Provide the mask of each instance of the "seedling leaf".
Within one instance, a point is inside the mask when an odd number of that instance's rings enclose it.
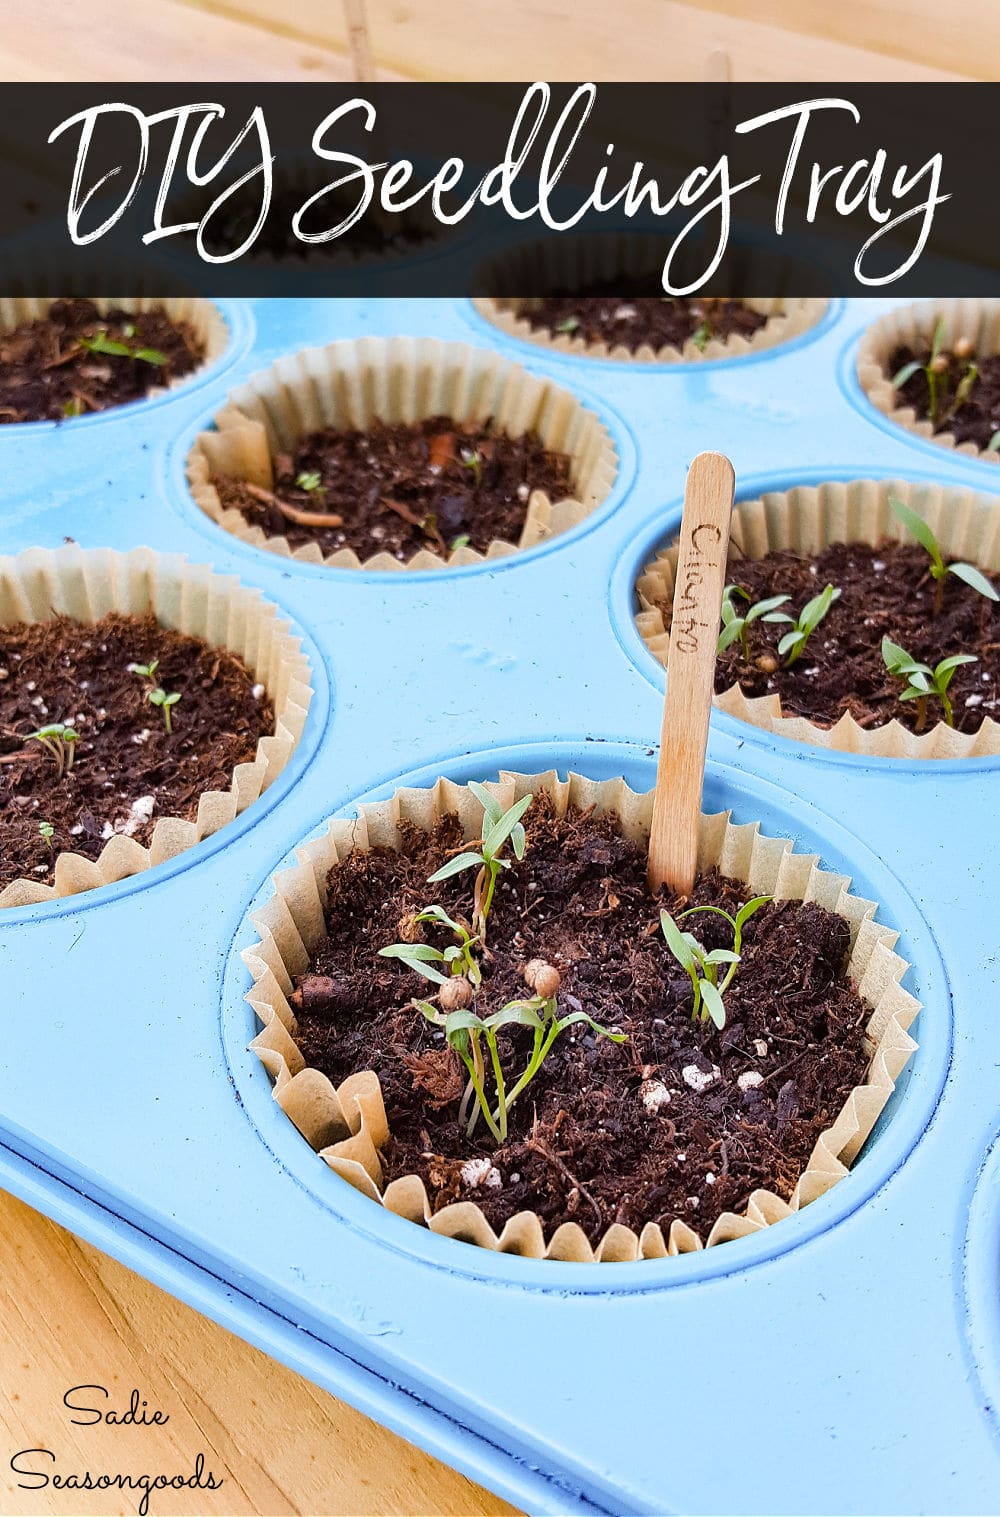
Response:
[[[716,1028],[720,1029],[724,1028],[726,1017],[725,1008],[722,996],[716,986],[707,980],[702,980],[701,985],[702,1000]]]
[[[1000,596],[988,578],[978,568],[971,564],[961,562],[949,564],[949,572],[966,583],[983,596],[995,602],[1000,600]]]
[[[482,806],[487,819],[491,825],[496,823],[503,814],[502,806],[497,798],[487,790],[483,784],[475,781],[470,781],[468,787]]]
[[[528,794],[515,804],[491,826],[488,833],[483,837],[483,851],[488,859],[495,857],[533,801],[533,795]]]
[[[467,851],[456,856],[429,877],[429,883],[442,881],[471,868],[482,866],[484,861],[481,854]]]

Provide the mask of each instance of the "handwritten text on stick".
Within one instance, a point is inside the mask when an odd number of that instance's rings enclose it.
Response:
[[[693,528],[691,535],[691,555],[680,569],[682,577],[676,584],[673,614],[673,625],[677,630],[672,650],[684,654],[697,654],[701,648],[704,635],[709,634],[714,644],[718,637],[717,626],[710,625],[699,613],[703,600],[699,593],[707,576],[718,571],[722,533],[717,525],[710,523],[700,523]]]

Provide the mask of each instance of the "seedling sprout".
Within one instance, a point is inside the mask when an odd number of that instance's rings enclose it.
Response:
[[[561,1031],[584,1022],[599,1035],[620,1042],[626,1036],[601,1027],[580,1009],[560,1018],[557,997],[561,977],[555,967],[537,959],[524,967],[524,977],[533,996],[512,1000],[488,1016],[479,1016],[471,1004],[484,985],[480,957],[487,956],[486,925],[499,872],[511,864],[501,853],[509,840],[516,859],[523,860],[527,840],[521,819],[534,799],[529,794],[505,811],[485,787],[474,782],[469,787],[483,807],[482,835],[478,849],[464,849],[430,877],[429,882],[439,882],[476,867],[472,926],[435,904],[424,908],[405,924],[410,931],[420,923],[433,922],[455,940],[443,949],[417,941],[392,944],[379,950],[379,956],[395,959],[440,988],[434,1000],[416,1000],[412,1003],[427,1019],[444,1030],[447,1043],[460,1056],[469,1076],[458,1115],[471,1137],[481,1114],[498,1145],[507,1139],[509,1109],[538,1072]],[[496,1036],[501,1027],[515,1024],[529,1027],[533,1034],[532,1048],[525,1067],[508,1093]],[[492,1073],[494,1101],[487,1096],[485,1046]]]
[[[523,859],[526,845],[525,831],[521,819],[531,804],[533,796],[528,794],[504,813],[499,803],[482,785],[472,782],[469,787],[484,808],[483,833],[478,849],[465,849],[429,877],[429,883],[436,883],[472,868],[478,869],[474,890],[473,929],[485,947],[486,924],[500,871],[510,867],[510,860],[501,856],[508,839],[517,860]]]
[[[898,498],[890,496],[888,502],[894,513],[911,535],[917,539],[930,558],[930,572],[935,582],[935,592],[933,608],[935,616],[942,610],[944,590],[947,575],[952,574],[983,596],[996,602],[1000,597],[988,578],[974,565],[964,562],[946,563],[934,533],[926,521]]]
[[[834,601],[840,597],[841,590],[828,583],[825,589],[805,604],[797,619],[783,612],[770,613],[766,619],[772,622],[790,624],[791,630],[782,637],[778,645],[778,655],[785,658],[785,669],[791,667],[802,654],[810,638],[828,613]]]
[[[53,824],[44,820],[39,822],[38,827],[39,832],[51,853],[53,845],[54,831]]]
[[[181,692],[167,692],[161,687],[157,686],[147,692],[147,700],[152,704],[162,710],[166,734],[171,735],[172,729],[171,708],[178,703],[181,698]]]
[[[949,383],[950,356],[944,348],[945,323],[942,317],[936,324],[932,339],[930,354],[927,361],[914,360],[907,363],[893,376],[892,384],[895,389],[900,389],[918,372],[924,373],[928,388],[928,416],[935,429],[952,417],[968,399],[978,376],[978,367],[972,359],[973,347],[971,340],[965,337],[958,338],[953,345],[954,358],[965,365],[952,395]]]
[[[433,983],[445,986],[451,977],[467,977],[472,986],[477,988],[481,982],[481,973],[473,951],[480,943],[479,937],[472,933],[464,922],[456,921],[440,906],[436,904],[425,908],[411,919],[414,924],[433,921],[451,931],[457,942],[442,951],[420,942],[394,944],[379,950],[380,956],[398,959],[408,967]]]
[[[171,708],[181,700],[181,692],[168,692],[154,682],[160,660],[156,659],[147,664],[131,663],[126,668],[146,680],[153,687],[146,691],[146,699],[163,712],[165,730],[169,736],[172,732]]]
[[[777,608],[788,601],[788,595],[777,595],[752,604],[748,593],[736,584],[729,584],[724,590],[721,610],[722,630],[718,638],[717,652],[721,653],[738,639],[745,659],[749,662],[750,656],[748,629],[758,618],[768,623],[782,620],[775,613]],[[733,597],[738,595],[749,604],[746,610],[741,616],[733,601]]]
[[[107,331],[100,331],[92,337],[78,337],[79,345],[92,354],[125,357],[135,361],[142,361],[158,367],[166,365],[168,360],[165,354],[158,350],[143,346],[135,347],[123,342],[111,338]],[[135,336],[135,327],[123,329],[127,335]]]
[[[710,1019],[719,1030],[725,1025],[726,1015],[723,997],[732,980],[741,961],[742,936],[745,923],[773,897],[765,895],[753,898],[742,906],[734,917],[721,908],[712,906],[694,907],[681,913],[678,922],[699,913],[711,913],[723,917],[731,926],[733,933],[732,949],[707,950],[692,933],[682,931],[666,908],[660,911],[661,929],[670,952],[691,979],[694,996],[692,1020],[705,1022]],[[727,965],[723,980],[719,983],[720,968]]]
[[[301,471],[296,476],[295,483],[298,488],[308,493],[323,492],[322,475],[317,471]]]
[[[473,477],[474,488],[478,489],[481,483],[482,473],[482,457],[477,449],[461,449],[461,462],[463,467],[470,471]]]
[[[916,660],[900,646],[884,635],[881,647],[883,660],[890,674],[906,682],[906,686],[900,696],[900,700],[915,700],[917,704],[916,733],[922,732],[926,725],[928,700],[933,697],[941,703],[946,724],[954,728],[953,708],[947,692],[957,668],[965,664],[979,662],[974,655],[963,654],[953,655],[942,660],[933,668]]]
[[[47,725],[28,735],[24,741],[36,741],[42,745],[51,756],[56,766],[57,778],[60,780],[72,770],[74,757],[75,745],[79,740],[79,735],[75,729],[62,722]]]

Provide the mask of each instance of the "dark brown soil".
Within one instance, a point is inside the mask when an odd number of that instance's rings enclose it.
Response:
[[[327,939],[301,986],[298,1041],[307,1062],[337,1081],[369,1067],[380,1077],[392,1137],[384,1159],[387,1180],[415,1171],[423,1177],[435,1210],[459,1198],[477,1201],[496,1230],[521,1209],[536,1210],[547,1230],[574,1219],[594,1242],[614,1220],[634,1227],[682,1218],[704,1233],[723,1210],[743,1211],[754,1188],[765,1186],[788,1198],[817,1140],[867,1071],[863,1031],[870,1014],[844,976],[850,934],[845,921],[815,904],[769,903],[746,925],[742,963],[726,995],[726,1028],[692,1022],[692,983],[668,951],[658,925],[660,903],[677,913],[687,902],[666,892],[658,903],[647,894],[645,853],[620,836],[617,819],[578,811],[556,822],[546,796],[538,796],[527,814],[528,850],[524,862],[501,874],[488,928],[491,955],[474,1008],[483,1016],[526,994],[522,967],[539,956],[561,971],[560,1015],[579,1009],[628,1038],[617,1045],[581,1024],[561,1032],[540,1071],[511,1111],[510,1137],[498,1151],[481,1121],[471,1141],[457,1119],[465,1073],[439,1031],[408,1003],[435,988],[396,961],[377,958],[378,949],[399,940],[409,914],[436,900],[453,916],[471,912],[471,873],[430,886],[426,879],[462,841],[456,822],[447,818],[431,836],[410,828],[401,855],[384,849],[354,856],[331,871]],[[751,892],[713,872],[698,880],[691,904],[718,903],[733,913]],[[498,1034],[507,1078],[524,1068],[531,1033],[519,1027]],[[732,947],[731,931],[719,916],[703,915],[684,922],[709,947]],[[462,1179],[463,1163],[478,1155],[492,1160],[501,1183],[472,1185]],[[447,939],[424,925],[425,939],[443,949]],[[709,1074],[708,1089],[695,1090],[702,1071]],[[670,1096],[656,1108],[660,1085]]]
[[[286,537],[294,547],[315,541],[326,555],[345,547],[353,548],[362,559],[384,550],[403,561],[424,547],[445,556],[464,542],[483,553],[494,539],[517,543],[526,517],[530,493],[539,488],[553,500],[567,499],[572,490],[568,456],[547,451],[534,433],[512,438],[495,431],[490,422],[461,424],[439,415],[413,424],[374,424],[364,431],[329,428],[305,436],[294,454],[277,456],[274,495],[239,480],[216,476],[212,479],[224,508],[236,507],[249,524]],[[295,518],[302,512],[319,517],[332,516],[342,524],[304,524]]]
[[[194,821],[202,793],[229,789],[235,765],[254,758],[259,738],[274,731],[273,706],[238,658],[190,637],[160,628],[154,619],[110,615],[91,625],[64,618],[0,628],[0,889],[19,877],[50,884],[57,853],[68,850],[96,860],[112,834],[123,831],[145,845],[163,815]],[[38,741],[24,741],[27,734],[59,721],[79,732],[71,771],[59,780],[55,760]],[[166,733],[163,712],[145,698],[155,684],[182,697],[171,709],[172,735]],[[129,663],[148,665],[159,658],[153,683],[128,670]],[[50,845],[39,830],[44,821],[54,829]],[[131,808],[144,797],[136,815]]]
[[[894,718],[913,731],[920,720],[916,702],[899,700],[904,684],[886,671],[880,650],[884,634],[930,667],[957,653],[973,653],[980,662],[959,667],[948,690],[958,731],[977,732],[985,716],[995,716],[1000,698],[1000,607],[950,574],[945,577],[942,610],[933,614],[936,584],[928,572],[928,556],[919,546],[888,541],[876,548],[863,544],[832,544],[813,561],[782,551],[730,564],[729,579],[749,592],[754,602],[782,593],[792,598],[781,610],[797,616],[806,601],[831,583],[842,592],[792,668],[784,669],[775,649],[789,626],[755,621],[749,629],[750,661],[745,660],[738,641],[719,655],[714,688],[720,693],[738,683],[749,697],[778,693],[784,712],[830,727],[847,711],[865,729],[884,725]],[[926,713],[928,727],[942,719],[941,705],[931,699]],[[659,605],[669,627],[670,606]],[[1000,576],[987,576],[1000,590]]]
[[[172,321],[161,308],[133,313],[116,308],[101,316],[93,302],[83,299],[55,301],[45,317],[0,334],[0,423],[64,419],[103,410],[142,398],[152,389],[163,387],[195,369],[205,356],[203,346],[188,323]],[[95,340],[127,346],[129,354],[94,352],[84,344]]]
[[[598,284],[591,287],[582,295],[554,295],[525,312],[533,328],[568,333],[589,343],[602,342],[634,351],[646,344],[656,351],[669,344],[680,348],[693,336],[703,349],[712,339],[722,340],[736,333],[748,338],[766,324],[767,317],[732,299],[622,297],[620,281],[614,281],[613,291],[603,292]],[[637,281],[638,289],[649,289],[649,280]]]
[[[275,186],[267,217],[245,257],[250,261],[262,256],[277,260],[294,260],[329,266],[338,258],[389,257],[415,250],[434,239],[442,231],[438,224],[412,212],[380,217],[371,210],[333,243],[306,243],[293,232],[293,220],[300,208],[324,186],[319,183],[308,188],[300,185],[289,187]],[[213,215],[203,242],[212,254],[226,253],[241,245],[256,224],[260,209],[259,195],[255,192],[233,195],[219,212]],[[342,222],[356,206],[357,197],[348,191],[325,196],[303,219],[302,232],[314,235]]]
[[[979,372],[967,400],[952,412],[951,408],[957,389],[968,369],[968,361],[949,356],[948,373],[937,378],[937,406],[935,432],[952,432],[958,443],[971,442],[985,450],[1000,427],[1000,355],[974,359]],[[899,388],[900,403],[912,406],[920,418],[930,420],[930,393],[927,377],[921,368]],[[912,360],[927,364],[931,350],[914,351],[904,346],[893,353],[888,371],[891,378]]]

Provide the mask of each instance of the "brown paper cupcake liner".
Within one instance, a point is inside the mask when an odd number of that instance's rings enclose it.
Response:
[[[745,304],[769,319],[751,338],[735,333],[725,339],[710,338],[702,350],[689,338],[681,348],[668,344],[655,351],[648,343],[633,351],[623,345],[587,342],[583,337],[532,326],[529,313],[540,305],[540,298],[480,296],[473,301],[478,312],[508,336],[557,351],[592,358],[641,363],[689,362],[737,357],[785,343],[817,323],[825,311],[827,300],[787,296],[747,298]],[[666,248],[665,240],[639,234],[586,234],[574,237],[549,238],[505,250],[477,271],[476,286],[488,289],[492,279],[501,275],[507,289],[519,277],[532,288],[570,289],[622,273],[641,274],[649,269],[651,260],[662,262]],[[775,286],[785,271],[775,265]],[[755,261],[752,250],[746,250],[747,262]]]
[[[411,1174],[384,1186],[379,1152],[389,1134],[378,1078],[371,1070],[352,1075],[338,1087],[305,1062],[294,1040],[297,1024],[289,1000],[294,976],[304,972],[325,933],[326,876],[330,868],[356,850],[399,845],[402,819],[429,831],[443,815],[457,813],[468,838],[478,836],[482,812],[468,788],[441,777],[430,789],[401,789],[388,801],[363,806],[358,820],[332,820],[325,834],[297,849],[298,865],[274,876],[274,895],[252,919],[260,940],[242,954],[254,982],[246,997],[263,1026],[250,1045],[272,1077],[274,1099],[328,1166],[374,1202],[433,1231],[503,1253],[576,1262],[661,1258],[702,1248],[702,1238],[688,1225],[675,1219],[666,1235],[652,1222],[638,1234],[619,1224],[611,1225],[594,1250],[577,1223],[562,1224],[547,1241],[538,1215],[525,1211],[509,1220],[498,1237],[476,1204],[459,1201],[433,1213],[422,1180]],[[906,1032],[920,1005],[900,984],[909,966],[894,950],[898,934],[875,920],[877,905],[850,893],[850,879],[819,868],[817,857],[796,853],[790,840],[764,837],[757,824],[736,825],[723,813],[701,818],[698,868],[714,867],[747,883],[752,892],[818,903],[844,917],[851,929],[850,973],[872,1014],[866,1028],[871,1057],[869,1072],[819,1141],[788,1203],[765,1189],[754,1192],[743,1215],[721,1215],[704,1241],[708,1247],[755,1232],[797,1211],[843,1178],[872,1129],[916,1045]],[[620,778],[597,782],[572,774],[564,782],[552,771],[540,775],[502,774],[499,784],[491,787],[505,809],[525,794],[549,790],[561,816],[570,804],[617,813],[628,836],[645,847],[649,834],[653,793],[636,794]]]
[[[617,454],[605,425],[570,392],[487,349],[434,340],[396,337],[340,341],[284,358],[231,393],[224,409],[215,417],[215,429],[199,433],[188,459],[187,474],[194,499],[210,518],[241,540],[301,562],[364,570],[421,570],[468,565],[530,548],[578,524],[608,496],[617,473]],[[483,555],[467,546],[454,550],[447,559],[423,548],[403,563],[384,550],[363,561],[346,547],[324,557],[316,542],[292,548],[285,535],[268,537],[260,527],[250,527],[238,509],[224,510],[210,477],[215,474],[245,479],[268,490],[274,486],[272,459],[277,451],[291,452],[302,437],[323,427],[364,428],[373,422],[410,423],[439,414],[482,422],[492,417],[497,428],[516,436],[533,429],[547,448],[569,454],[574,497],[554,502],[537,489],[529,498],[527,515],[518,543],[494,540]]]
[[[12,881],[0,894],[0,908],[39,904],[119,881],[165,862],[220,829],[249,807],[285,767],[301,736],[312,693],[310,666],[300,644],[274,606],[230,576],[223,576],[202,565],[192,565],[179,555],[163,555],[145,547],[126,552],[103,549],[85,550],[74,544],[57,549],[30,549],[14,557],[0,557],[0,628],[14,623],[42,621],[60,614],[91,623],[110,613],[154,615],[162,626],[198,638],[239,656],[268,693],[275,707],[275,732],[260,739],[254,760],[236,766],[229,790],[202,793],[195,822],[165,815],[156,822],[148,848],[121,834],[111,839],[95,862],[68,850],[56,856],[54,886],[23,879]]]
[[[189,324],[204,347],[204,356],[195,368],[163,385],[151,387],[144,398],[151,399],[188,383],[220,358],[227,348],[230,338],[229,329],[218,307],[210,299],[189,297],[104,296],[90,295],[101,315],[116,307],[135,313],[161,307],[174,322],[184,321]],[[22,323],[44,318],[55,299],[8,295],[0,297],[0,331],[11,331]],[[5,288],[16,288],[16,279],[3,278]],[[105,408],[109,412],[120,408],[114,406]],[[138,404],[142,402],[132,401],[127,404]]]
[[[1000,499],[958,487],[900,481],[856,480],[798,487],[737,504],[734,511],[730,563],[734,567],[740,557],[760,558],[773,550],[788,550],[810,557],[835,542],[860,542],[875,546],[888,538],[905,540],[906,530],[888,506],[890,494],[909,505],[929,522],[946,557],[963,558],[993,572],[1000,570]],[[717,708],[767,732],[820,747],[875,757],[930,760],[980,757],[1000,753],[1000,724],[987,715],[975,734],[961,733],[941,722],[922,734],[915,734],[894,719],[881,727],[863,729],[848,712],[828,729],[804,718],[785,715],[778,694],[749,698],[736,684],[713,698]],[[635,586],[640,606],[635,623],[648,650],[667,668],[670,636],[658,604],[672,604],[677,554],[676,543],[664,549],[644,569]]]
[[[958,337],[967,336],[973,343],[976,354],[990,357],[1000,351],[1000,299],[952,299],[921,302],[892,309],[872,324],[863,334],[857,356],[857,373],[860,385],[869,400],[878,410],[905,429],[936,444],[991,463],[1000,461],[1000,453],[986,451],[970,441],[960,443],[948,430],[936,431],[929,420],[920,418],[892,385],[891,359],[894,352],[903,345],[919,352],[923,346],[930,349],[937,323],[943,319],[945,346],[950,346]]]

